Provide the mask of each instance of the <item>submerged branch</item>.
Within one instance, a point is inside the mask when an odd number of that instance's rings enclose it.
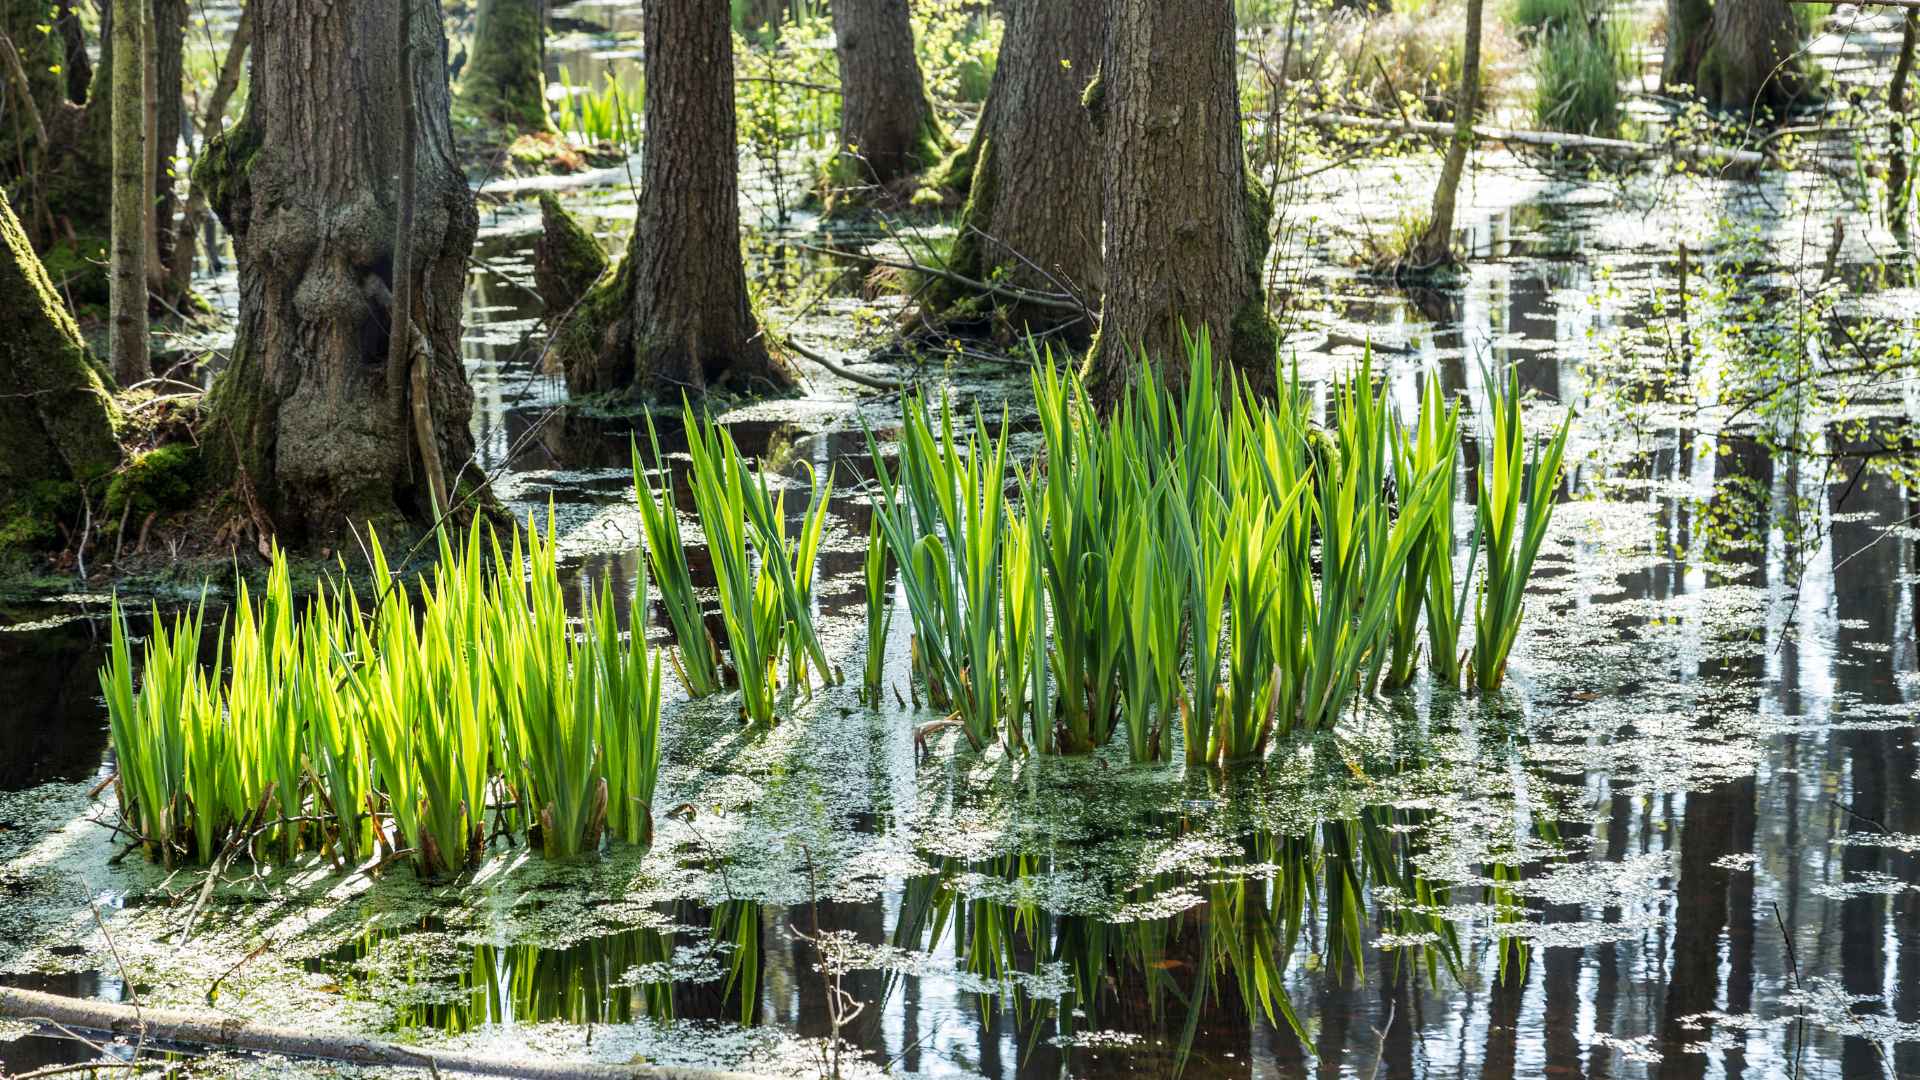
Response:
[[[1697,163],[1723,163],[1736,166],[1758,168],[1774,160],[1762,152],[1728,147],[1668,145],[1557,132],[1523,130],[1476,124],[1472,133],[1477,140],[1638,157],[1672,156]],[[1442,122],[1386,119],[1339,113],[1315,113],[1303,118],[1306,123],[1319,127],[1373,130],[1446,137],[1454,136],[1454,126]]]
[[[1012,286],[983,282],[913,260],[892,260],[857,252],[790,241],[785,245],[801,250],[862,263],[868,265],[915,272],[933,276],[981,293],[1003,297],[1036,306],[1089,314],[1085,305],[1069,296],[1031,291]]]

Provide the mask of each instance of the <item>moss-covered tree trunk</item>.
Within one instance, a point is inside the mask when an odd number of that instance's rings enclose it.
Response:
[[[551,127],[546,106],[544,81],[546,0],[481,0],[469,59],[462,72],[457,105],[463,114],[481,123],[513,134],[542,131]]]
[[[78,485],[114,469],[120,459],[105,371],[91,358],[3,192],[0,192],[0,324],[7,328],[0,336],[0,550],[41,546],[56,538],[54,519],[63,514],[77,514]]]
[[[682,390],[697,395],[713,387],[757,392],[791,387],[792,375],[770,350],[750,306],[741,256],[732,43],[727,6],[707,0],[655,0],[646,7],[644,26],[646,97],[642,181],[635,226],[625,257],[595,285],[557,332],[556,351],[572,393],[677,399]]]
[[[1696,83],[1700,93],[1709,103],[1735,110],[1784,109],[1809,89],[1807,74],[1798,55],[1804,41],[1804,26],[1785,0],[1719,0],[1715,3],[1708,42],[1700,58]]]
[[[1422,235],[1406,255],[1414,270],[1423,270],[1452,262],[1452,239],[1458,190],[1473,143],[1473,127],[1479,103],[1480,61],[1484,0],[1467,0],[1464,45],[1459,85],[1454,104],[1454,132],[1448,144],[1441,175],[1437,183],[1429,216]]]
[[[1082,97],[1102,62],[1107,36],[1108,0],[1051,0],[1018,5],[1011,14],[985,112],[974,138],[969,192],[950,259],[952,270],[977,281],[1001,279],[1034,291],[1069,292],[1096,308],[1105,284],[1101,242],[1103,183],[1101,172],[1088,164],[1101,160],[1101,149]],[[999,313],[1015,330],[1042,330],[1076,317],[1069,312],[1012,303]],[[933,307],[946,309],[975,300],[974,294],[948,289],[931,298]]]
[[[1261,277],[1268,244],[1268,202],[1246,170],[1242,141],[1232,0],[1201,0],[1175,5],[1156,0],[1114,0],[1101,80],[1086,96],[1104,145],[1105,300],[1101,328],[1088,366],[1093,391],[1102,404],[1111,405],[1132,376],[1140,351],[1176,379],[1186,366],[1183,332],[1210,336],[1216,361],[1231,361],[1259,384],[1272,384],[1275,334],[1265,306]]]
[[[936,164],[946,149],[946,137],[932,109],[917,58],[906,0],[833,0],[832,13],[842,85],[841,158],[846,163],[842,180],[885,185]]]
[[[239,263],[240,315],[231,360],[213,388],[203,443],[209,479],[233,492],[235,517],[277,532],[285,544],[313,545],[369,523],[395,533],[432,521],[430,492],[413,435],[408,357],[390,358],[388,346],[400,152],[403,136],[396,3],[415,3],[410,35],[418,136],[412,168],[416,193],[412,238],[414,346],[427,356],[427,399],[440,458],[456,476],[471,458],[471,393],[459,357],[465,266],[477,227],[473,198],[453,155],[445,41],[437,6],[429,0],[378,0],[318,7],[303,0],[254,0],[252,76],[247,118],[204,153],[195,178],[232,234]]]

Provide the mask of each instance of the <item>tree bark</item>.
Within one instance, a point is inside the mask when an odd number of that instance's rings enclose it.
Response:
[[[417,197],[410,237],[413,339],[428,366],[427,395],[439,456],[457,467],[473,455],[468,422],[473,401],[459,353],[466,261],[478,226],[473,197],[453,156],[445,40],[437,7],[429,0],[381,0],[317,7],[302,0],[254,0],[252,79],[247,116],[239,126],[209,142],[193,177],[232,234],[239,265],[240,315],[231,359],[212,390],[203,442],[210,479],[246,496],[285,544],[317,544],[368,524],[396,533],[433,522],[431,495],[414,436],[409,363],[389,356],[394,280],[399,168],[406,119],[395,28],[401,2],[417,5],[409,22],[418,141],[411,165]]]
[[[1888,105],[1892,118],[1889,124],[1889,160],[1887,184],[1887,214],[1890,226],[1898,233],[1907,231],[1911,199],[1908,147],[1909,140],[1907,91],[1914,63],[1916,37],[1920,35],[1920,10],[1909,9],[1904,20],[1901,50],[1889,84]]]
[[[462,112],[486,125],[515,134],[548,130],[551,125],[546,106],[544,75],[545,0],[481,0],[469,61],[462,71],[458,104]]]
[[[1408,257],[1414,268],[1423,270],[1453,262],[1452,237],[1458,189],[1473,142],[1475,116],[1479,102],[1480,59],[1484,0],[1467,0],[1465,38],[1459,89],[1455,102],[1454,133],[1449,144],[1425,229]]]
[[[1663,92],[1681,85],[1693,85],[1697,79],[1699,62],[1712,20],[1712,0],[1666,0],[1667,21],[1666,38],[1662,64],[1661,85]]]
[[[906,0],[837,0],[831,5],[842,84],[841,157],[846,174],[835,178],[850,183],[887,184],[936,164],[946,147],[946,136],[933,113],[915,51],[913,33]]]
[[[1691,80],[1702,99],[1718,107],[1742,111],[1783,110],[1811,89],[1799,52],[1804,43],[1804,28],[1786,0],[1716,0]]]
[[[52,513],[69,508],[73,483],[89,481],[110,471],[120,460],[104,370],[90,357],[73,320],[62,303],[5,196],[0,191],[0,324],[7,328],[0,336],[0,550],[52,540]]]
[[[176,164],[181,139],[185,129],[184,74],[184,47],[189,10],[186,0],[152,0],[154,38],[149,54],[155,61],[152,140],[155,182],[155,193],[149,275],[156,291],[172,304],[184,293],[172,293],[170,286],[174,238],[174,219],[179,209]]]
[[[113,0],[113,57],[111,62],[113,187],[111,196],[110,347],[112,369],[119,386],[126,387],[149,378],[147,259],[152,186],[145,102],[146,19],[140,0]]]
[[[1089,386],[1103,406],[1113,405],[1136,369],[1140,351],[1173,379],[1181,378],[1187,362],[1184,334],[1209,336],[1216,362],[1229,361],[1262,387],[1273,385],[1275,336],[1261,287],[1270,203],[1246,170],[1242,143],[1232,0],[1202,0],[1174,6],[1159,0],[1112,0],[1108,42],[1100,79],[1087,93],[1087,103],[1104,145],[1105,300],[1102,325],[1088,363]]]
[[[974,136],[970,190],[949,261],[953,272],[980,281],[998,280],[1037,291],[1070,293],[1096,309],[1104,288],[1102,237],[1103,180],[1088,164],[1101,158],[1100,144],[1082,99],[1101,64],[1107,36],[1108,0],[1053,0],[1018,5],[1010,16],[986,109]],[[1010,303],[999,310],[999,318],[1016,331],[1052,328],[1077,315]],[[959,315],[978,293],[938,287],[930,291],[929,306]],[[1093,327],[1086,326],[1081,341],[1091,336]]]
[[[785,390],[793,384],[792,374],[771,352],[749,304],[740,245],[732,41],[727,6],[705,0],[657,0],[646,7],[644,26],[646,96],[642,183],[635,225],[625,258],[596,284],[559,331],[555,349],[572,393],[677,399],[683,391],[697,395],[710,389]]]

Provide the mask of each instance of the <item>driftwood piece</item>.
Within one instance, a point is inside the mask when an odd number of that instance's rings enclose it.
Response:
[[[1758,168],[1771,163],[1768,155],[1757,151],[1715,146],[1666,145],[1567,133],[1513,129],[1477,124],[1473,130],[1476,140],[1634,157],[1670,156],[1699,163],[1720,163],[1747,168]],[[1304,117],[1305,122],[1319,127],[1348,128],[1448,137],[1455,135],[1452,125],[1438,122],[1378,118],[1336,113],[1316,113]]]
[[[209,1047],[373,1066],[407,1068],[529,1080],[754,1080],[749,1074],[708,1069],[650,1065],[602,1065],[558,1063],[530,1054],[522,1061],[451,1051],[415,1049],[357,1036],[317,1033],[310,1029],[269,1026],[231,1017],[191,1013],[183,1010],[144,1008],[0,986],[0,1017],[57,1023],[69,1028],[144,1038],[145,1042]]]

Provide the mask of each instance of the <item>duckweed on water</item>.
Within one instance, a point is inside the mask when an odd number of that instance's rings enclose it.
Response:
[[[242,584],[231,629],[223,627],[211,671],[199,665],[204,606],[164,627],[157,615],[136,694],[125,614],[114,604],[111,654],[102,675],[118,772],[115,784],[122,830],[163,863],[255,855],[260,844],[277,842],[289,858],[306,847],[351,863],[377,851],[435,877],[477,860],[490,811],[502,829],[522,831],[550,857],[566,859],[597,849],[603,834],[639,846],[651,842],[651,800],[659,765],[660,664],[643,643],[619,632],[613,593],[604,585],[593,603],[585,637],[571,629],[554,561],[553,539],[529,521],[524,549],[517,529],[508,555],[489,530],[493,574],[486,573],[479,528],[458,548],[442,533],[437,569],[418,594],[392,577],[376,538],[371,549],[375,581],[391,582],[365,611],[355,590],[320,587],[313,601],[297,607],[284,558],[276,551],[265,598],[257,607]]]

